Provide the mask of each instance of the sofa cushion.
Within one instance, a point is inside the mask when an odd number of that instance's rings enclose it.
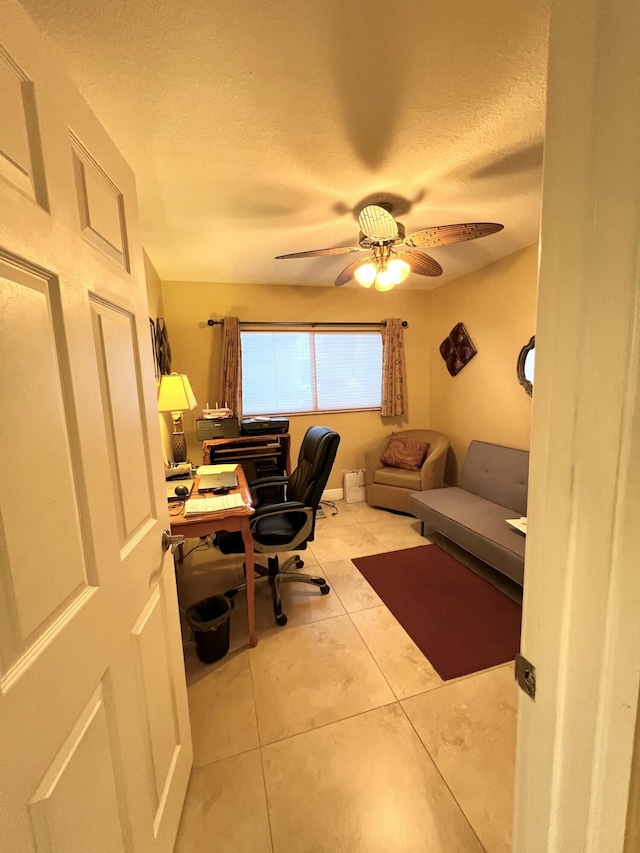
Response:
[[[399,468],[416,471],[421,468],[426,457],[429,445],[426,443],[417,439],[392,433],[389,443],[380,460],[384,465]]]
[[[517,449],[475,440],[470,443],[459,482],[461,488],[500,505],[512,509],[517,516],[526,516],[527,510],[529,452]]]
[[[421,471],[412,471],[400,468],[392,467],[384,467],[374,471],[374,482],[379,484],[391,486],[397,486],[409,489],[418,490],[422,488],[421,475]]]
[[[524,567],[525,537],[506,523],[505,519],[517,517],[518,513],[509,508],[487,500],[461,488],[455,487],[415,492],[408,497],[409,512],[487,563],[519,583],[523,583]]]

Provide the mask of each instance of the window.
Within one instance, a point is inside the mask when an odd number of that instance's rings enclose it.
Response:
[[[241,332],[243,384],[243,410],[246,415],[305,413],[342,410],[375,409],[381,407],[382,340],[381,332],[280,332]]]

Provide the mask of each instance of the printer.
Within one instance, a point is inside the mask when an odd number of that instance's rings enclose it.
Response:
[[[241,434],[249,436],[257,435],[280,434],[287,433],[289,428],[289,419],[281,417],[255,417],[242,419],[241,426]]]
[[[238,417],[226,417],[224,418],[196,418],[196,433],[198,441],[210,440],[220,438],[236,438],[240,435]]]

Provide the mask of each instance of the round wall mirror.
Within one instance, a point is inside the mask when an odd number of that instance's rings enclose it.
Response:
[[[517,368],[517,372],[518,380],[528,395],[532,397],[533,389],[535,358],[535,335],[530,340],[527,345],[522,348],[518,357]]]

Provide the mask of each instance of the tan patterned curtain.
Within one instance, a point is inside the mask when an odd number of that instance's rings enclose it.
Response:
[[[382,376],[382,416],[395,416],[404,415],[407,407],[406,400],[406,389],[405,366],[402,321],[398,318],[392,318],[384,321],[382,335],[383,353]]]
[[[242,370],[240,324],[238,317],[225,317],[223,321],[223,350],[221,384],[222,401],[232,410],[234,415],[241,421],[242,415]]]

